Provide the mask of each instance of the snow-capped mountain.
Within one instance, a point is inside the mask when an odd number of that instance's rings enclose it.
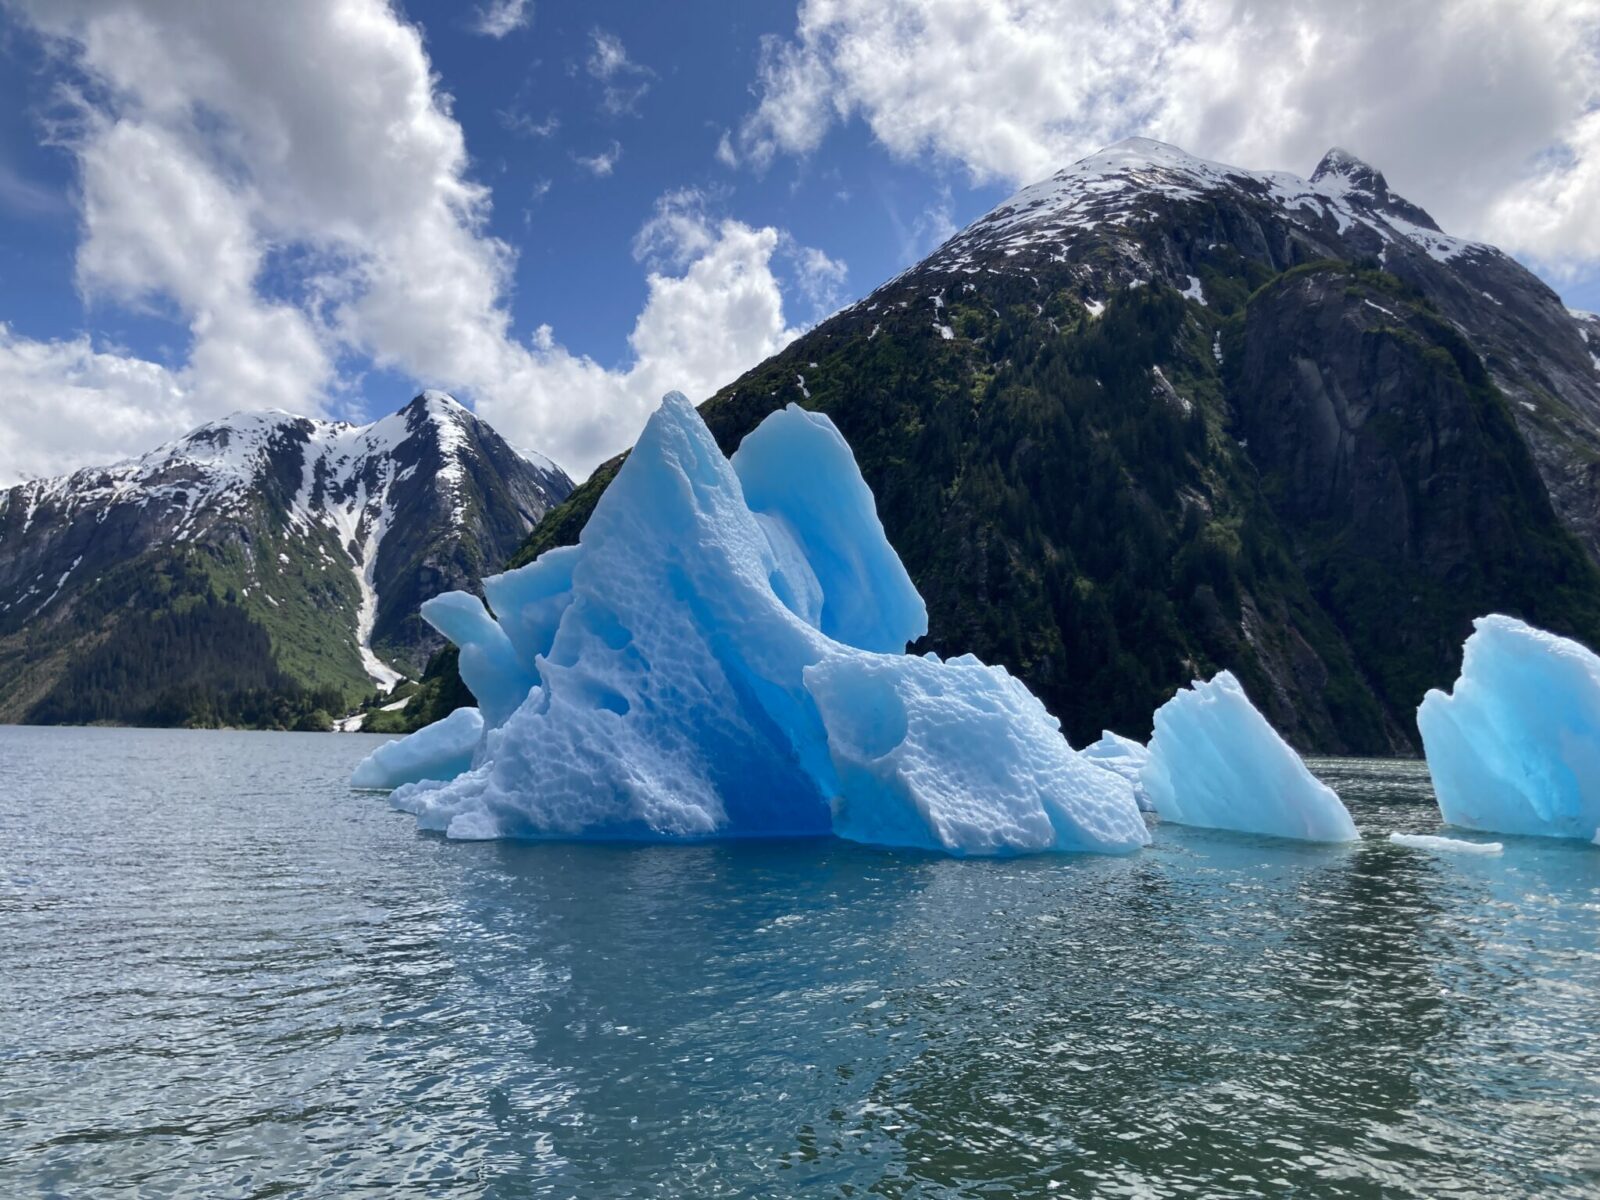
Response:
[[[544,513],[572,490],[569,478],[547,458],[515,451],[489,426],[443,392],[429,391],[395,413],[366,426],[315,420],[278,411],[235,413],[141,456],[115,465],[19,484],[0,494],[0,658],[27,658],[27,668],[0,686],[0,716],[22,719],[73,666],[109,638],[130,635],[124,618],[160,603],[163,586],[184,596],[206,592],[242,609],[267,631],[278,665],[307,686],[389,687],[404,673],[417,673],[439,641],[415,616],[419,601],[439,591],[476,584],[483,571],[496,569]]]
[[[1083,303],[1093,309],[1100,291],[1148,280],[1169,284],[1204,305],[1203,265],[1220,250],[1279,267],[1320,258],[1370,262],[1418,289],[1440,315],[1470,339],[1507,399],[1560,515],[1600,559],[1600,325],[1591,314],[1568,312],[1554,291],[1497,247],[1450,236],[1421,208],[1391,191],[1384,174],[1343,149],[1330,149],[1307,180],[1286,172],[1246,170],[1198,158],[1165,143],[1135,137],[1116,144],[1017,194],[947,242],[912,273],[922,276],[1031,271],[1043,263],[1070,265]],[[1155,239],[1144,234],[1159,227],[1171,235]]]
[[[1472,617],[1501,610],[1600,645],[1600,321],[1567,311],[1552,290],[1496,248],[1452,236],[1354,154],[1331,150],[1308,177],[1211,163],[1159,142],[1133,138],[1090,156],[1012,197],[910,268],[708,400],[702,413],[726,451],[775,408],[792,402],[827,412],[851,442],[892,540],[930,606],[929,649],[974,651],[1017,672],[1060,718],[1072,738],[1092,742],[1104,727],[1143,737],[1154,708],[1194,677],[1229,667],[1276,725],[1298,746],[1335,752],[1415,750],[1414,710],[1428,686],[1449,686]],[[518,557],[574,539],[613,468],[603,467],[536,530]]]

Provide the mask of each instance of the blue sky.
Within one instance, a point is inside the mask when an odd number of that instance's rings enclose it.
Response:
[[[704,395],[839,305],[865,294],[1025,182],[1123,135],[1154,135],[1241,165],[1309,171],[1324,148],[1340,143],[1367,157],[1450,230],[1506,244],[1578,306],[1600,307],[1597,281],[1595,15],[1588,4],[1555,7],[1491,0],[1453,18],[1307,0],[1290,22],[1267,4],[1245,25],[1229,0],[1064,0],[1056,7],[1003,0],[855,0],[690,4],[293,0],[270,6],[199,6],[179,0],[0,0],[0,385],[14,401],[0,417],[0,482],[131,454],[232,408],[277,407],[360,420],[397,408],[421,384],[450,387],[510,435],[583,472],[627,443],[664,385]]]

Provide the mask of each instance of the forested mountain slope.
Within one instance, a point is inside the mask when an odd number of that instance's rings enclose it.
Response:
[[[475,586],[483,571],[495,568],[572,485],[563,472],[537,455],[518,454],[486,424],[443,393],[429,392],[371,426],[323,422],[279,412],[236,413],[132,461],[21,484],[0,493],[0,721],[293,724],[321,709],[336,715],[369,691],[420,671],[441,640],[416,616],[419,602],[440,591]]]
[[[1446,236],[1423,210],[1390,192],[1382,174],[1342,151],[1329,152],[1310,179],[1235,169],[1137,138],[1114,146],[1017,195],[909,270],[717,393],[701,410],[726,451],[773,409],[792,402],[827,412],[851,442],[892,540],[929,603],[931,649],[970,649],[1021,674],[1081,745],[1104,726],[1145,737],[1154,708],[1189,678],[1230,667],[1281,731],[1303,749],[1401,754],[1417,750],[1414,711],[1426,688],[1452,680],[1471,617],[1497,609],[1600,645],[1600,374],[1587,340],[1600,330],[1499,250]],[[544,519],[513,562],[574,539],[616,466],[610,463]]]

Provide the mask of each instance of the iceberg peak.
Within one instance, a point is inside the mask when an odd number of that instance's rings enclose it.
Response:
[[[1155,729],[1140,780],[1162,819],[1177,823],[1299,840],[1341,842],[1360,839],[1354,823],[1337,793],[1314,777],[1296,752],[1286,744],[1250,701],[1232,672],[1222,671],[1208,682],[1197,681],[1179,692],[1155,713]]]
[[[1577,641],[1535,628],[1511,616],[1492,614],[1474,620],[1474,631],[1465,641],[1462,670],[1451,693],[1429,690],[1416,715],[1441,814],[1450,825],[1490,832],[1585,839],[1600,835],[1600,657]]]
[[[1129,783],[1073,752],[1038,699],[1005,671],[965,656],[948,662],[903,653],[928,628],[925,606],[883,531],[871,495],[842,436],[826,416],[793,407],[771,414],[728,459],[686,397],[672,392],[661,403],[574,546],[547,552],[532,564],[483,581],[493,615],[476,598],[454,593],[427,602],[423,616],[461,647],[462,676],[479,700],[485,728],[470,769],[445,782],[422,775],[393,794],[393,803],[453,837],[665,839],[833,834],[965,855],[1058,850],[1132,851],[1149,840]],[[455,744],[427,729],[411,737]]]

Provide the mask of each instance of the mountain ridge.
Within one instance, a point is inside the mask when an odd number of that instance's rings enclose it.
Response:
[[[1106,726],[1142,736],[1155,706],[1193,676],[1232,667],[1276,725],[1303,750],[1415,753],[1413,710],[1426,687],[1448,683],[1472,615],[1505,609],[1592,642],[1600,638],[1600,373],[1585,328],[1544,284],[1495,248],[1449,235],[1354,154],[1330,151],[1309,178],[1211,163],[1164,144],[1136,138],[1094,154],[1000,204],[909,269],[715,394],[701,408],[725,452],[774,408],[792,402],[829,413],[853,446],[893,541],[930,604],[929,648],[969,647],[1021,675],[1081,743]],[[574,539],[619,461],[614,459],[545,518],[512,563]]]
[[[0,664],[13,663],[13,683],[0,689],[0,715],[12,720],[35,716],[70,665],[93,653],[128,616],[132,599],[157,579],[156,596],[142,596],[158,610],[173,590],[198,613],[202,595],[241,609],[269,635],[275,668],[258,663],[254,677],[264,679],[276,668],[304,687],[332,689],[348,704],[369,688],[387,689],[404,673],[418,674],[440,641],[415,615],[419,601],[440,590],[474,585],[572,485],[550,460],[514,451],[494,430],[444,392],[425,391],[396,412],[364,425],[313,419],[275,410],[242,410],[123,462],[20,483],[0,493]],[[100,707],[115,710],[118,702],[102,688]],[[72,713],[45,705],[64,720]]]

